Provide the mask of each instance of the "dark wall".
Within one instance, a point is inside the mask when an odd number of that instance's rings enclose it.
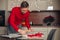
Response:
[[[4,10],[0,10],[0,26],[5,26],[5,11]]]

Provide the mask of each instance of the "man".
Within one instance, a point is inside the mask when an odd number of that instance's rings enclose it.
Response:
[[[21,34],[26,34],[26,33],[31,31],[31,28],[29,23],[29,19],[28,18],[30,13],[28,9],[29,8],[29,4],[25,1],[24,0],[21,4],[21,7],[15,7],[13,8],[8,20],[10,26],[12,26],[12,27],[15,31],[20,33]],[[27,26],[28,30],[23,30],[17,26],[20,25]]]

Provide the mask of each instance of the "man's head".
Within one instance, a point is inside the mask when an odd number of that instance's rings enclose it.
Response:
[[[24,13],[26,13],[29,7],[29,6],[28,2],[24,1],[21,3],[21,11]]]

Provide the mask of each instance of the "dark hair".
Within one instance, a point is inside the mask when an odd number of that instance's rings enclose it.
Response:
[[[21,8],[24,8],[29,7],[29,6],[28,2],[24,1],[21,3]]]

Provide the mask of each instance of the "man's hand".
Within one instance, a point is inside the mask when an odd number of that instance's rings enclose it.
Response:
[[[33,30],[32,29],[26,30],[24,30],[18,29],[18,32],[23,35],[28,33],[29,32],[33,32]]]
[[[18,32],[23,35],[27,33],[27,31],[19,29],[18,28]]]

